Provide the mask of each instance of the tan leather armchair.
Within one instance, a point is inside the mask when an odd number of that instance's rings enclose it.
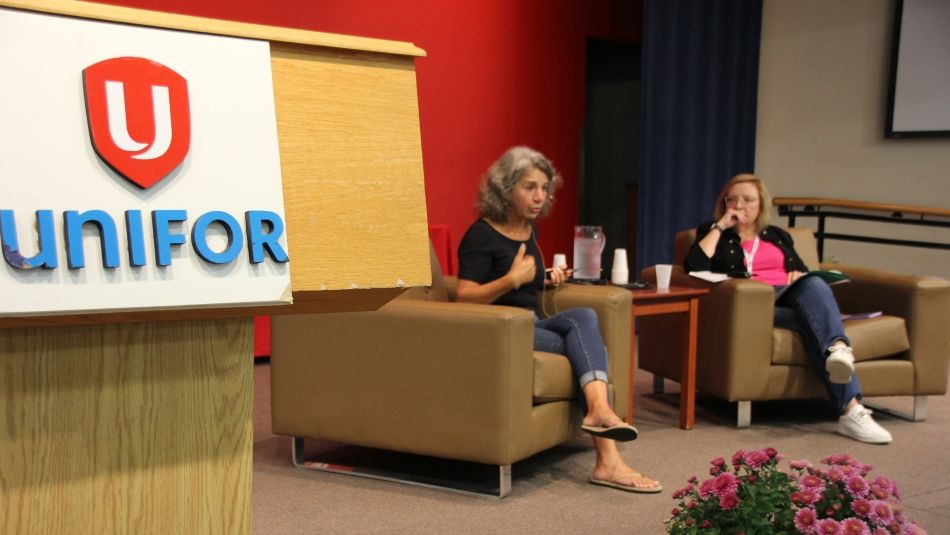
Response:
[[[510,464],[575,438],[580,428],[579,392],[566,356],[533,351],[533,314],[520,308],[454,302],[454,278],[443,278],[433,257],[433,288],[412,290],[376,311],[274,317],[271,359],[273,433],[295,437],[295,458],[303,437],[498,466],[498,487],[488,492],[500,496],[510,493]],[[581,305],[596,309],[608,352],[614,409],[623,418],[628,394],[631,311],[630,292],[616,288],[569,285],[545,293],[545,310],[551,312]]]
[[[950,351],[950,282],[937,277],[904,275],[843,264],[821,263],[820,268],[840,270],[851,278],[851,282],[832,286],[842,313],[882,311],[882,317],[845,321],[845,330],[852,342],[856,363],[855,367],[865,396],[914,396],[913,415],[905,416],[917,421],[926,418],[926,396],[946,394]],[[713,284],[688,276],[680,265],[695,237],[695,230],[679,232],[676,238],[676,263],[671,285],[707,287],[711,292],[700,300],[697,366],[697,390],[738,404],[738,426],[749,426],[751,417],[751,402],[784,399],[827,399],[827,392],[810,365],[801,338],[790,330],[773,328],[774,294],[770,286],[755,281],[733,279]],[[681,331],[676,317],[643,317],[639,325],[638,348],[639,367],[654,374],[654,391],[662,391],[662,378],[679,379],[678,341],[670,342]],[[810,229],[790,228],[796,250],[810,269],[819,267],[815,237]],[[646,268],[641,275],[641,280],[655,280],[654,268]]]

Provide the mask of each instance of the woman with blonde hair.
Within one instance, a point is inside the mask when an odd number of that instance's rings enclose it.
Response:
[[[457,293],[459,301],[515,306],[535,311],[538,305],[538,294],[545,284],[545,273],[536,239],[535,222],[551,210],[554,189],[560,185],[561,179],[547,158],[529,147],[514,147],[505,152],[489,169],[481,182],[476,206],[480,216],[468,229],[459,245],[459,277]],[[534,346],[537,350],[567,355],[582,393],[582,402],[586,410],[581,428],[593,436],[596,453],[596,460],[590,483],[637,493],[656,493],[663,489],[657,482],[644,476],[627,465],[619,453],[616,442],[637,439],[637,430],[624,422],[613,410],[608,399],[607,355],[595,312],[588,308],[573,308],[541,320],[536,315]],[[556,266],[550,270],[549,284],[558,285],[567,279],[568,273]]]
[[[696,238],[687,255],[684,266],[687,271],[711,271],[743,275],[774,286],[777,292],[799,279],[808,269],[795,250],[792,238],[785,230],[769,224],[770,198],[763,182],[751,174],[740,174],[728,181],[718,196],[714,210],[714,221],[701,224],[696,230]],[[892,440],[891,434],[874,421],[869,410],[861,405],[862,392],[854,368],[852,350],[841,321],[839,308],[829,286],[820,277],[807,277],[783,292],[776,301],[774,311],[774,326],[799,332],[816,372],[825,385],[839,415],[837,432],[859,441],[884,444]]]

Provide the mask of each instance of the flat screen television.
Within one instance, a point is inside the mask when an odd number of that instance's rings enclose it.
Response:
[[[899,0],[896,7],[893,35],[890,84],[887,108],[885,136],[890,138],[913,137],[950,137],[950,0]]]

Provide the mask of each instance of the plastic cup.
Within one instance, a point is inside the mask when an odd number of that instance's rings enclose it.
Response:
[[[558,267],[562,269],[566,269],[567,267],[566,255],[562,253],[557,253],[559,254],[554,254],[553,260],[552,267]]]
[[[655,266],[656,278],[656,286],[658,290],[662,290],[669,289],[673,265],[667,264],[659,264]]]
[[[619,248],[614,251],[613,262],[611,273],[611,280],[612,284],[621,285],[629,283],[629,275],[626,250],[622,248]]]

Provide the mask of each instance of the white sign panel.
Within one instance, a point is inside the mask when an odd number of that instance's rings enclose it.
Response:
[[[4,250],[0,268],[0,315],[31,315],[128,310],[289,303],[291,286],[269,49],[266,42],[85,20],[0,8],[0,185],[0,236]]]

